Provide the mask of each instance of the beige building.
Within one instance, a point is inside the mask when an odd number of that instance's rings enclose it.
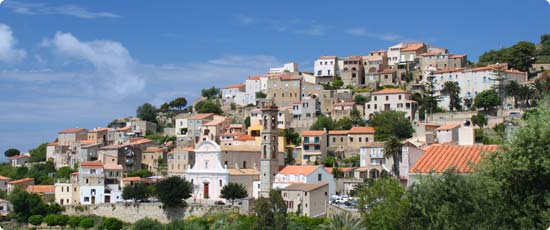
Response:
[[[155,174],[159,174],[160,172],[160,165],[166,158],[166,152],[164,148],[160,147],[149,147],[145,149],[145,150],[142,154],[141,167],[142,169],[146,169],[154,173]]]
[[[167,156],[168,172],[168,176],[182,176],[186,171],[188,169],[194,164],[195,160],[194,148],[190,147],[175,147],[172,151],[168,152]]]
[[[345,117],[349,117],[354,109],[356,109],[356,105],[355,102],[351,101],[343,101],[341,102],[336,102],[333,104],[333,108],[331,113],[330,115],[333,120],[337,121]]]
[[[59,145],[66,146],[74,146],[75,143],[85,140],[87,140],[88,136],[88,130],[83,128],[69,128],[71,129],[66,129],[59,132],[58,133],[58,141]]]
[[[302,154],[301,161],[302,165],[315,164],[321,164],[327,155],[328,142],[328,132],[321,130],[320,131],[314,130],[308,130],[301,133],[302,137],[302,151],[301,156]]]
[[[363,61],[361,56],[352,56],[345,58],[343,61],[343,68],[341,74],[341,78],[344,83],[344,86],[350,85],[356,87],[361,86],[365,84],[365,74],[363,65]]]
[[[316,183],[292,184],[286,187],[281,189],[281,194],[283,198],[287,205],[287,212],[295,213],[300,216],[321,217],[326,216],[327,212],[327,208],[329,196],[328,195],[328,190],[329,184],[325,182],[319,182]]]
[[[275,104],[280,107],[292,106],[293,102],[301,100],[302,88],[302,76],[295,74],[287,74],[279,76],[275,76],[268,79],[267,83],[268,85],[266,94],[272,98],[274,103]]]
[[[8,184],[12,179],[7,177],[1,176],[0,177],[0,190],[6,192],[7,192],[8,188]]]
[[[365,145],[374,142],[374,136],[375,130],[371,127],[353,127],[349,130],[333,130],[329,131],[329,149],[335,152],[338,157],[344,159],[359,154],[359,149]]]
[[[436,133],[437,142],[442,144],[445,143],[458,143],[459,139],[459,129],[461,125],[460,123],[449,123],[435,129]]]
[[[204,124],[213,120],[214,118],[214,114],[212,113],[198,113],[187,119],[187,136],[194,140],[195,144],[199,142],[202,135],[202,130],[203,124]]]
[[[16,180],[9,182],[8,183],[7,192],[9,193],[17,188],[19,188],[25,190],[28,186],[33,185],[35,184],[34,179],[35,178],[24,178],[22,179]]]
[[[366,81],[370,88],[375,89],[379,87],[390,86],[395,86],[399,85],[399,79],[397,73],[397,71],[392,69],[382,69],[375,72],[367,72],[366,75]]]
[[[418,110],[418,106],[417,102],[411,99],[411,95],[407,92],[400,89],[392,89],[388,88],[372,93],[371,98],[369,102],[365,104],[365,114],[367,119],[371,119],[373,115],[377,112],[388,111],[397,111],[404,112],[406,118],[412,121],[416,119],[416,111]]]
[[[32,194],[36,194],[40,196],[44,202],[54,202],[55,200],[55,189],[54,185],[29,185],[26,189],[27,192]]]
[[[218,115],[214,115],[212,120],[202,124],[201,131],[201,137],[205,137],[206,136],[211,140],[215,141],[220,144],[220,139],[221,137],[224,133],[226,128],[230,126],[231,120],[231,118],[223,116]]]
[[[88,132],[88,136],[87,140],[92,142],[95,143],[104,145],[111,144],[109,143],[108,142],[108,133],[109,129],[107,128],[96,128],[98,129],[94,129]]]
[[[70,175],[70,179],[67,181],[62,181],[55,183],[54,188],[55,186],[55,202],[61,205],[74,205],[80,203],[80,189],[78,185],[78,172],[75,172]]]

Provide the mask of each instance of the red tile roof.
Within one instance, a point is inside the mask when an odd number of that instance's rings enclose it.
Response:
[[[129,126],[124,126],[126,127],[117,128],[116,131],[126,131],[131,129],[131,127]]]
[[[325,186],[329,187],[328,186],[328,182],[320,182],[316,183],[293,183],[281,189],[281,190],[290,191],[303,191],[307,192],[316,190]]]
[[[138,177],[126,177],[122,179],[123,182],[127,182],[138,181],[142,181],[142,178]]]
[[[34,194],[41,193],[55,193],[55,186],[53,185],[31,185],[27,187],[26,191],[30,193],[36,193]]]
[[[462,58],[466,56],[466,54],[452,54],[454,55],[450,55],[449,58]]]
[[[103,167],[105,170],[112,170],[121,171],[123,170],[123,166],[119,164],[107,164],[103,165]]]
[[[466,146],[452,145],[434,144],[426,148],[425,152],[409,171],[412,173],[431,173],[429,172],[441,173],[450,168],[455,167],[458,173],[469,173],[473,171],[471,165],[476,164],[480,161],[483,153],[496,151],[498,147],[497,145],[482,145]]]
[[[160,147],[147,147],[144,152],[145,153],[152,153],[163,152],[164,150],[164,148]]]
[[[89,133],[93,133],[103,131],[107,131],[110,129],[108,128],[99,128],[89,131]]]
[[[235,140],[240,141],[251,141],[255,140],[255,137],[254,137],[250,135],[243,135],[241,136],[240,136]]]
[[[415,51],[424,47],[425,47],[425,44],[423,43],[407,43],[409,44],[405,44],[405,45],[402,49],[401,47],[401,51]]]
[[[80,164],[81,167],[98,168],[102,168],[103,166],[103,164],[99,161],[85,161]]]
[[[46,145],[51,146],[57,146],[59,143],[57,141],[53,141],[55,142],[52,142]]]
[[[349,131],[348,133],[351,134],[366,134],[375,133],[375,129],[371,127],[352,127]]]
[[[262,76],[252,76],[247,79],[249,80],[260,80]]]
[[[0,176],[0,180],[10,180],[12,179],[7,177],[1,176]]]
[[[435,129],[436,131],[440,131],[451,130],[459,127],[462,125],[459,123],[449,123],[447,124],[446,124]]]
[[[349,132],[349,130],[330,130],[329,133],[329,135],[347,135]]]
[[[70,128],[68,129],[63,130],[57,133],[61,134],[70,133],[75,133],[80,132],[87,129],[82,128]]]
[[[8,160],[17,160],[23,158],[27,158],[31,157],[29,155],[21,154],[19,155],[13,156],[8,158]]]
[[[225,85],[224,89],[239,88],[247,86],[246,85],[242,83],[238,83],[240,84],[234,84],[226,86]]]
[[[146,138],[139,138],[141,139],[137,139],[131,140],[131,142],[130,143],[134,145],[144,144],[149,143],[154,141]]]
[[[189,119],[197,120],[200,120],[205,119],[209,117],[215,115],[212,113],[200,113],[196,114]]]
[[[21,179],[9,182],[7,183],[10,184],[14,185],[17,184],[24,183],[32,181],[34,181],[34,178],[24,178],[22,179]]]
[[[302,132],[302,136],[320,136],[326,134],[326,131],[320,130],[307,130]]]
[[[394,88],[385,88],[387,89],[383,89],[372,93],[372,95],[387,94],[391,94],[408,93],[405,91],[400,89]]]
[[[448,69],[445,69],[437,71],[436,71],[432,74],[440,74],[447,73],[462,72],[464,71],[464,68],[452,68]]]
[[[318,165],[308,166],[291,165],[284,167],[280,172],[279,170],[278,174],[285,174],[308,175],[312,173],[321,166]]]

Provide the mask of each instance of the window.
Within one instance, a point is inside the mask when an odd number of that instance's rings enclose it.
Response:
[[[402,95],[399,95],[398,98],[400,101],[402,99]]]
[[[84,197],[84,202],[89,202],[89,197]]]
[[[306,146],[303,146],[304,151],[305,150],[309,150],[309,146],[308,145],[304,145]]]
[[[318,176],[318,181],[322,181],[322,174],[319,173]]]
[[[362,142],[362,137],[359,137],[358,140],[360,142]]]
[[[336,141],[336,138],[334,136],[333,138],[333,143],[337,142]]]
[[[349,137],[350,142],[353,142],[353,137]]]
[[[386,96],[386,101],[390,100],[389,99],[389,96]]]
[[[248,162],[244,161],[243,162],[243,168],[246,168],[246,163]]]
[[[377,96],[374,96],[374,101],[377,101]]]
[[[343,137],[341,137],[340,140],[340,142],[343,142]]]
[[[327,70],[329,76],[330,74],[331,76],[331,70]]]
[[[223,183],[221,179],[219,181],[219,186],[222,187],[223,187]]]

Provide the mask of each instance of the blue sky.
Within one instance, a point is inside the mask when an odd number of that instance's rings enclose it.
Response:
[[[455,53],[466,53],[474,61],[485,50],[511,45],[520,40],[536,42],[541,34],[550,32],[550,4],[544,0],[535,0],[391,1],[349,1],[345,4],[333,1],[161,1],[38,1],[5,0],[0,7],[0,150],[15,147],[25,151],[41,143],[54,140],[58,130],[71,127],[91,128],[105,125],[114,118],[134,115],[136,106],[145,102],[158,104],[177,96],[184,96],[191,100],[198,96],[201,88],[241,82],[247,76],[265,73],[269,67],[292,61],[299,62],[301,70],[312,71],[312,60],[321,55],[359,55],[404,41],[420,41],[446,48]]]

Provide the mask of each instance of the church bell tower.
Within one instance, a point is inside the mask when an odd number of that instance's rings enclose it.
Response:
[[[263,127],[261,133],[261,161],[260,184],[260,188],[259,197],[269,197],[269,193],[273,186],[274,177],[278,172],[278,141],[277,130],[278,118],[277,120],[278,112],[278,107],[272,102],[267,102],[261,107],[262,117],[262,125]]]

